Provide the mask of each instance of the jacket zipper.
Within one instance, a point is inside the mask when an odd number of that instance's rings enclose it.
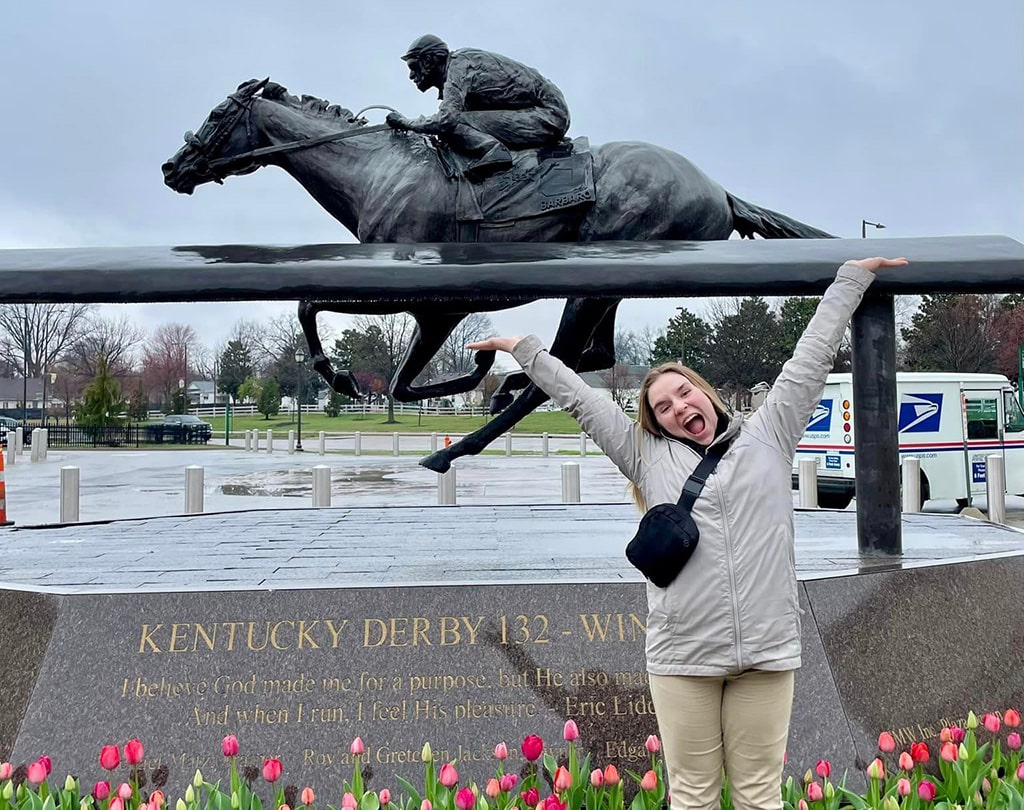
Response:
[[[723,517],[723,530],[725,541],[725,549],[729,582],[737,665],[737,671],[743,672],[743,668],[740,628],[738,599],[733,561],[733,550],[726,506],[721,489],[717,489],[716,493]]]

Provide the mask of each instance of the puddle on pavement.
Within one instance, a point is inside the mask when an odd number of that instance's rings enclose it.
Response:
[[[266,473],[256,473],[228,478],[219,485],[221,494],[233,496],[282,497],[308,497],[312,490],[312,471],[283,470]],[[372,468],[338,469],[332,470],[331,490],[343,489],[353,493],[371,493],[418,485],[401,474],[408,471],[395,468],[378,466]]]

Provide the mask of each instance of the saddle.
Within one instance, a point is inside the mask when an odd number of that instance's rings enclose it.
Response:
[[[596,200],[592,152],[587,138],[578,138],[572,141],[566,140],[554,147],[513,151],[513,167],[489,177],[480,182],[470,182],[464,175],[464,169],[474,161],[435,140],[435,148],[448,177],[459,184],[456,202],[456,219],[461,224],[501,224],[593,204]]]

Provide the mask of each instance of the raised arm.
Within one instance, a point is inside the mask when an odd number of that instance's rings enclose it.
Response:
[[[557,358],[550,354],[536,336],[522,337],[497,337],[469,344],[466,348],[509,352],[535,384],[572,415],[625,476],[635,482],[639,480],[641,430],[636,422],[625,414],[613,400],[596,391]]]
[[[839,268],[835,281],[829,286],[796,346],[793,356],[785,364],[766,400],[750,420],[750,427],[767,441],[776,444],[781,453],[791,458],[804,431],[808,418],[819,401],[829,372],[833,365],[836,353],[853,313],[873,280],[876,269],[905,266],[908,262],[904,259],[871,258],[847,262]]]

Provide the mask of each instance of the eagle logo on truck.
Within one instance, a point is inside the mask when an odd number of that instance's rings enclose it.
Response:
[[[806,426],[805,431],[810,432],[826,432],[830,430],[832,407],[832,399],[821,400],[810,417]]]
[[[943,394],[904,394],[901,399],[899,412],[898,425],[898,433],[912,433],[935,432],[939,430],[941,414],[941,407]]]

